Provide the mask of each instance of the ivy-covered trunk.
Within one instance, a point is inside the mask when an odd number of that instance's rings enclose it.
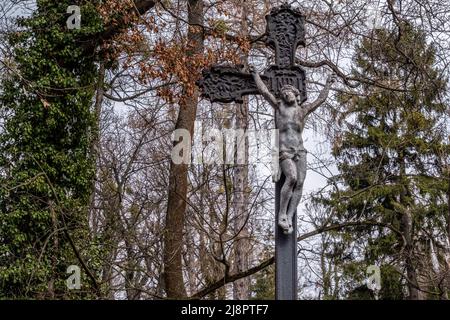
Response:
[[[69,30],[66,24],[68,18],[67,9],[74,2],[67,0],[55,1],[39,0],[32,16],[19,21],[19,32],[10,35],[9,41],[14,60],[11,73],[2,84],[3,90],[0,96],[0,109],[9,114],[0,137],[0,296],[11,298],[65,298],[73,295],[88,296],[95,292],[96,281],[92,268],[94,260],[90,254],[92,249],[88,229],[88,208],[94,170],[94,164],[90,152],[90,137],[95,125],[95,117],[92,108],[97,72],[94,55],[83,51],[81,43],[78,39],[83,39],[102,30],[102,23],[93,2],[80,2],[82,18],[81,28]],[[81,269],[82,290],[69,290],[66,284],[66,269],[74,264]]]

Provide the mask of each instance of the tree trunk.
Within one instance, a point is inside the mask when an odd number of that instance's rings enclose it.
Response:
[[[420,300],[420,295],[418,287],[418,278],[414,263],[413,254],[412,231],[412,218],[409,210],[403,213],[401,221],[401,227],[400,229],[406,240],[405,252],[406,256],[404,261],[405,261],[407,281],[407,285],[409,293],[409,300]]]
[[[53,230],[53,252],[51,256],[52,266],[52,276],[48,284],[48,293],[50,299],[55,299],[55,290],[56,292],[55,283],[55,279],[57,275],[58,259],[57,254],[59,251],[59,242],[58,219],[57,214],[54,208],[54,205],[52,201],[50,201],[49,206],[51,215]]]
[[[414,256],[414,245],[413,241],[414,237],[413,232],[413,219],[411,211],[411,203],[406,199],[411,198],[409,190],[409,184],[407,184],[402,187],[404,188],[400,195],[400,205],[405,208],[401,213],[400,226],[400,230],[403,235],[406,242],[405,245],[405,255],[404,261],[406,269],[407,285],[409,294],[408,299],[411,300],[419,300],[421,295],[419,289],[418,278]],[[400,181],[404,182],[406,175],[406,166],[403,151],[399,151],[400,175]]]
[[[449,264],[449,269],[450,267],[450,165],[448,165],[447,168],[447,175],[448,179],[447,184],[448,182],[447,191],[447,207],[448,212],[447,219],[447,229],[448,245],[447,250],[448,248],[448,257],[449,261],[446,262]]]
[[[235,166],[233,180],[234,191],[233,204],[233,210],[235,215],[234,228],[236,234],[238,234],[235,244],[234,251],[234,273],[240,273],[248,270],[249,266],[250,245],[249,240],[249,233],[247,224],[248,220],[248,159],[249,151],[248,138],[246,134],[248,127],[248,98],[244,98],[243,104],[236,104],[236,112],[235,129],[244,132],[244,137],[238,135],[235,147],[236,154],[235,159]],[[247,277],[233,282],[233,295],[235,300],[245,300],[249,299],[250,283],[250,279]],[[246,1],[242,1],[241,6],[242,11],[241,18],[241,36],[245,37],[248,36],[248,26],[247,22],[248,16],[248,5]],[[241,54],[241,64],[248,67],[248,54]],[[239,162],[239,154],[243,155],[244,163]]]
[[[94,213],[95,201],[95,186],[97,177],[98,167],[98,160],[100,149],[100,126],[101,116],[105,90],[104,91],[105,71],[105,65],[103,61],[100,61],[99,71],[94,108],[95,122],[95,127],[93,130],[93,134],[90,147],[90,151],[91,157],[94,162],[95,169],[94,178],[92,182],[92,188],[90,198],[90,203],[89,214],[91,215]],[[92,215],[89,219],[94,222],[93,230],[97,232],[97,219],[92,219]]]
[[[235,157],[235,165],[233,181],[234,188],[233,209],[235,217],[234,224],[234,232],[238,234],[234,248],[234,273],[240,273],[249,269],[249,257],[250,251],[249,234],[247,225],[248,219],[248,167],[247,163],[248,159],[248,140],[246,134],[242,137],[238,135],[236,143],[236,152],[240,153],[244,152],[244,156],[245,164],[238,163],[238,156]],[[245,300],[249,299],[250,279],[247,277],[234,282],[233,287],[233,291],[234,299],[239,300]],[[246,98],[243,104],[237,105],[236,122],[235,126],[237,130],[247,131],[248,115],[248,101]],[[244,141],[239,141],[239,139],[244,139]]]
[[[178,299],[186,297],[186,291],[183,278],[182,261],[183,232],[185,221],[186,201],[188,185],[188,164],[176,164],[171,162],[170,168],[168,198],[167,211],[164,238],[164,279],[167,298]],[[203,42],[204,38],[203,31],[198,25],[203,25],[203,2],[200,0],[188,0],[188,20],[190,25],[188,32],[188,42],[189,46],[186,53],[189,57],[203,52]],[[192,138],[193,134],[199,93],[195,87],[192,94],[186,95],[187,90],[184,91],[176,124],[175,129],[185,129],[189,131]]]

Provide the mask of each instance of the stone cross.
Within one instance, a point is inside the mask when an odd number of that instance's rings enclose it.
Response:
[[[275,51],[275,64],[270,66],[263,74],[261,78],[265,85],[274,96],[278,98],[281,96],[281,90],[284,86],[289,85],[297,89],[299,93],[298,103],[301,104],[307,100],[305,80],[305,71],[299,66],[295,64],[295,54],[299,45],[305,46],[305,37],[304,16],[297,10],[286,4],[272,10],[266,17],[266,45]],[[242,66],[215,66],[203,71],[203,77],[198,83],[204,97],[213,102],[227,103],[232,102],[243,103],[243,96],[250,95],[256,95],[261,93],[252,74],[243,70]],[[275,256],[276,278],[276,299],[281,300],[297,300],[297,229],[296,216],[294,216],[292,225],[293,231],[289,234],[285,234],[284,230],[275,223],[275,237],[276,247]],[[285,179],[283,174],[276,184],[275,201],[275,213],[277,222],[280,206],[280,192]]]

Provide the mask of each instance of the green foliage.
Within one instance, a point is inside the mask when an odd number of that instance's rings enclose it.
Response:
[[[10,35],[9,41],[14,53],[15,73],[3,81],[0,99],[0,107],[4,113],[9,115],[4,124],[4,130],[0,136],[0,297],[15,298],[62,298],[69,295],[65,283],[67,266],[74,264],[81,266],[69,242],[70,236],[82,256],[88,255],[92,248],[88,243],[87,209],[94,173],[94,164],[89,153],[92,133],[95,129],[96,120],[91,109],[95,87],[97,69],[94,54],[83,51],[83,40],[102,29],[101,20],[96,11],[93,1],[79,1],[82,14],[82,29],[68,30],[66,26],[67,8],[73,1],[38,0],[35,13],[29,18],[19,20],[20,31]],[[83,293],[89,293],[89,282],[85,281]]]
[[[348,293],[347,300],[375,300],[375,296],[373,292],[365,285],[363,285],[356,288],[355,288]]]
[[[253,293],[252,295],[252,299],[259,300],[275,300],[275,267],[276,266],[272,265],[255,275],[256,281],[251,289]]]
[[[401,249],[405,244],[401,235],[396,230],[404,231],[403,219],[406,214],[411,214],[413,228],[410,234],[402,234],[414,238],[420,228],[438,224],[444,221],[446,206],[444,202],[447,185],[441,168],[442,160],[448,157],[449,151],[445,129],[444,114],[447,107],[440,97],[445,93],[447,82],[435,66],[435,50],[427,44],[424,33],[404,22],[401,37],[397,33],[382,29],[374,30],[374,39],[364,40],[357,49],[353,73],[357,77],[373,79],[378,85],[362,85],[361,95],[339,94],[338,99],[345,110],[338,121],[345,126],[334,142],[333,154],[337,161],[340,174],[334,178],[344,187],[338,192],[332,193],[330,197],[318,201],[326,206],[333,208],[335,223],[354,220],[372,220],[388,226],[361,226],[348,229],[340,236],[344,241],[353,243],[337,259],[350,254],[351,259],[360,259],[361,265],[399,261],[405,262]],[[392,299],[403,298],[404,281],[390,269],[385,269],[381,298]],[[358,284],[357,272],[344,268],[344,275]],[[361,288],[350,293],[349,298],[368,297]],[[411,259],[410,264],[417,263]]]
[[[392,265],[382,265],[380,268],[381,289],[376,293],[368,288],[366,284],[367,275],[365,272],[367,268],[367,264],[362,261],[358,262],[351,262],[345,265],[343,269],[344,274],[354,282],[360,284],[355,287],[354,285],[350,286],[345,295],[347,300],[400,300],[405,299],[405,295],[404,284],[400,274]]]
[[[381,289],[379,293],[379,299],[384,300],[402,300],[406,298],[405,293],[404,287],[401,275],[399,273],[394,267],[389,265],[384,265],[386,266],[381,266]]]

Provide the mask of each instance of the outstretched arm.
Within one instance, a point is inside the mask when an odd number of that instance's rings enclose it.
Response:
[[[250,67],[250,71],[252,74],[258,89],[261,94],[271,105],[274,109],[278,108],[278,104],[276,99],[270,92],[265,84],[262,80],[259,74],[255,71],[253,67]]]
[[[320,93],[318,97],[315,101],[310,104],[305,105],[304,108],[306,109],[307,115],[313,112],[321,105],[325,102],[329,94],[332,85],[336,80],[336,78],[334,74],[329,76],[326,82],[325,86]]]

